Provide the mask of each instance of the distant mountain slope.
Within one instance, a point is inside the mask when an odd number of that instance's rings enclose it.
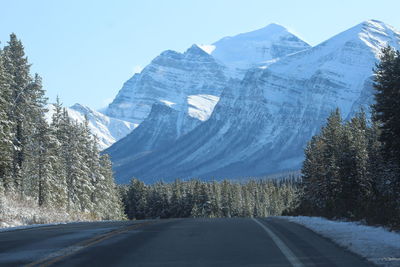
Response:
[[[99,147],[101,150],[108,147],[131,132],[137,125],[133,123],[109,117],[88,107],[78,104],[76,104],[66,109],[67,109],[68,114],[71,119],[81,123],[85,122],[85,116],[87,116],[89,123],[89,127],[92,133],[98,137],[99,141]],[[51,117],[54,111],[54,105],[48,105],[49,112],[46,114],[48,121],[51,121]]]
[[[215,105],[217,104],[219,97],[208,95],[192,95],[187,97],[188,108],[188,112],[177,111],[164,102],[154,103],[150,113],[146,119],[134,130],[128,135],[105,151],[107,153],[122,160],[113,164],[122,164],[124,158],[133,158],[153,151],[172,143],[180,137],[192,130],[202,122],[208,119]]]
[[[320,129],[329,113],[337,107],[341,109],[344,118],[349,117],[362,106],[366,106],[373,102],[372,70],[382,48],[388,44],[399,49],[400,35],[399,31],[379,21],[371,20],[362,23],[333,37],[317,46],[282,58],[275,63],[249,70],[241,82],[232,81],[225,89],[210,118],[173,143],[139,158],[124,158],[123,164],[118,164],[119,157],[114,158],[117,181],[124,183],[132,176],[148,181],[163,179],[167,181],[177,178],[199,177],[204,179],[252,176],[299,168],[303,157],[303,149],[308,140]]]

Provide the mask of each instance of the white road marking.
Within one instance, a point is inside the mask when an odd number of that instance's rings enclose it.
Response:
[[[275,234],[265,225],[258,220],[254,218],[252,218],[254,222],[255,222],[262,227],[275,243],[277,246],[289,261],[293,267],[302,267],[304,266],[294,254],[284,243],[279,237]]]

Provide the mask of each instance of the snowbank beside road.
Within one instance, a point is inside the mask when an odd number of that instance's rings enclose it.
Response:
[[[296,217],[279,217],[302,225],[325,237],[330,239],[339,245],[355,253],[364,257],[375,264],[386,266],[400,266],[400,233],[391,232],[381,227],[366,226],[355,222],[349,222],[333,221],[317,217],[311,217],[300,216]]]
[[[33,199],[17,197],[17,196],[9,194],[10,195],[0,197],[0,231],[5,228],[14,227],[22,227],[28,225],[61,223],[79,221],[91,221],[97,219],[87,213],[77,213],[79,212],[72,213],[56,207],[39,207]]]

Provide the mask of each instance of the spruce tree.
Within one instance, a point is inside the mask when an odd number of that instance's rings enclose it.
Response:
[[[12,123],[9,118],[8,113],[11,109],[10,105],[11,101],[11,90],[8,82],[9,77],[6,72],[3,65],[4,62],[3,57],[3,52],[0,48],[0,183],[2,187],[4,186],[9,187],[12,185],[12,181],[11,176],[13,151],[12,150],[13,146],[12,145],[13,138],[12,133]]]
[[[400,100],[400,52],[388,47],[383,49],[379,64],[377,64],[375,71],[375,80],[374,87],[376,91],[375,96],[376,103],[373,106],[375,113],[375,119],[379,122],[381,131],[380,139],[383,144],[384,152],[386,159],[394,159],[398,165],[400,162]]]
[[[365,217],[368,200],[371,196],[372,192],[372,179],[369,173],[368,162],[369,164],[368,137],[368,130],[366,116],[365,112],[362,110],[346,124],[344,142],[346,145],[343,152],[343,158],[340,167],[342,189],[340,200],[342,203],[341,213],[337,214],[337,217],[341,215],[349,218],[360,219]]]
[[[100,175],[96,178],[98,179],[95,186],[96,198],[93,200],[96,206],[95,210],[98,212],[102,219],[123,219],[124,215],[123,208],[121,200],[122,199],[117,187],[114,182],[112,170],[112,164],[109,156],[106,154],[101,156],[99,160],[100,168]],[[97,150],[97,145],[95,147]]]
[[[25,116],[29,116],[29,110],[27,110],[31,100],[28,87],[32,84],[32,79],[30,75],[30,66],[25,55],[23,46],[20,40],[18,40],[15,34],[11,34],[8,44],[4,47],[3,60],[4,69],[8,77],[8,83],[11,93],[10,103],[8,113],[8,117],[13,123],[13,127],[12,131],[13,135],[13,159],[12,168],[13,184],[14,188],[21,191],[22,189],[22,177],[20,172],[24,157],[24,147],[26,143],[26,135],[29,131]]]
[[[375,96],[376,103],[373,106],[375,114],[375,119],[380,129],[380,140],[382,143],[383,158],[385,159],[385,167],[386,171],[381,174],[390,186],[385,194],[390,207],[386,209],[390,215],[386,215],[393,224],[400,225],[400,52],[388,47],[382,50],[382,55],[380,59],[380,63],[376,65],[375,72],[375,80],[374,87],[376,91]]]

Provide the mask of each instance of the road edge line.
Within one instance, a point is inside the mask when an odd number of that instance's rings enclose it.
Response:
[[[287,259],[288,259],[292,266],[297,267],[304,267],[304,266],[300,261],[290,249],[290,248],[286,246],[282,240],[271,230],[265,225],[258,220],[259,219],[252,218],[253,221],[263,228],[263,229],[270,237],[281,251]]]

